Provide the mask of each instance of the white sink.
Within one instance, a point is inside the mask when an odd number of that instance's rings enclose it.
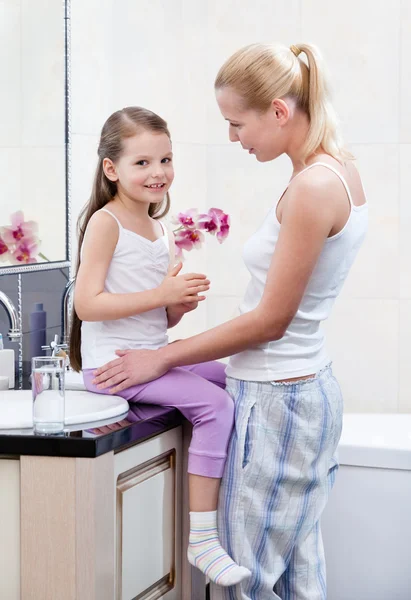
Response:
[[[120,397],[116,396],[97,394],[86,391],[67,390],[65,394],[65,425],[70,425],[93,422],[110,419],[127,413],[129,409],[127,401]],[[33,424],[32,417],[32,390],[8,390],[0,392],[0,429],[19,429],[32,428]]]

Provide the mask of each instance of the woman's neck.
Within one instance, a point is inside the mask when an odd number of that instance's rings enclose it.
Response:
[[[308,137],[310,125],[308,117],[305,113],[297,109],[293,116],[292,122],[290,123],[289,140],[288,146],[285,153],[290,157],[293,165],[293,177],[316,159],[317,154],[322,152],[316,152],[303,160],[304,154],[304,147]]]

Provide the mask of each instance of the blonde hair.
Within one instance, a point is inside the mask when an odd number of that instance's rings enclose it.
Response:
[[[243,100],[245,109],[252,109],[262,112],[266,112],[275,98],[291,98],[295,100],[298,108],[306,113],[309,119],[309,132],[303,148],[303,161],[320,150],[339,160],[352,159],[353,157],[344,147],[338,132],[338,120],[329,100],[329,92],[319,51],[315,46],[308,44],[300,44],[289,47],[278,44],[252,44],[239,50],[228,59],[220,69],[215,80],[215,89],[231,87]],[[307,65],[299,56],[303,52],[307,58]]]
[[[149,110],[139,107],[126,107],[112,114],[107,120],[102,128],[98,150],[98,161],[90,198],[80,215],[77,223],[78,231],[78,250],[76,274],[80,265],[80,252],[87,226],[94,213],[102,208],[115,197],[117,190],[117,183],[109,180],[104,173],[103,165],[104,157],[116,162],[123,153],[124,140],[137,134],[146,131],[165,134],[171,139],[167,124],[161,117]],[[69,349],[71,367],[76,371],[80,371],[82,367],[81,350],[81,322],[73,306]],[[155,219],[160,219],[166,215],[170,207],[170,198],[167,192],[164,201],[157,203],[149,203],[148,214]]]

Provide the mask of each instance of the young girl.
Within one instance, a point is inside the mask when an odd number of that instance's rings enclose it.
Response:
[[[93,371],[115,356],[115,349],[160,348],[167,345],[167,328],[177,324],[185,313],[194,309],[205,297],[200,294],[209,289],[209,282],[203,274],[179,275],[181,264],[174,268],[174,242],[159,220],[169,209],[168,191],[174,178],[170,135],[165,121],[151,111],[130,106],[111,115],[103,127],[98,152],[99,159],[90,201],[80,217],[79,258],[74,301],[75,308],[70,346],[70,359],[74,370],[82,369],[87,390],[106,394],[92,383]],[[216,512],[219,486],[224,467],[228,442],[233,422],[233,403],[225,388],[224,365],[215,361],[203,364],[174,369],[158,380],[149,384],[133,386],[120,394],[131,403],[139,401],[178,408],[194,427],[189,453],[190,531],[188,559],[216,583],[223,586],[233,585],[249,575],[249,571],[233,562],[220,545],[217,532]]]
[[[338,467],[334,455],[342,427],[342,400],[339,386],[332,373],[321,323],[327,319],[364,238],[367,226],[367,205],[359,174],[339,139],[317,49],[307,44],[291,46],[255,44],[237,51],[220,69],[214,86],[221,113],[229,124],[229,137],[260,162],[268,162],[286,153],[294,166],[290,183],[268,212],[259,229],[246,244],[243,256],[252,277],[240,308],[240,316],[209,331],[154,351],[140,350],[117,353],[119,357],[96,372],[96,383],[115,392],[162,375],[170,368],[232,355],[227,370],[227,388],[235,401],[235,426],[230,444],[219,502],[219,533],[224,547],[238,563],[250,569],[252,575],[235,587],[221,588],[212,585],[212,600],[326,600],[325,565],[319,522]]]

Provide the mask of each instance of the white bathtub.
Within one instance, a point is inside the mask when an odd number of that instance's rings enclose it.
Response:
[[[326,600],[411,600],[411,414],[346,414],[339,449],[340,468],[335,485],[322,519],[322,527],[327,565],[328,594]]]

